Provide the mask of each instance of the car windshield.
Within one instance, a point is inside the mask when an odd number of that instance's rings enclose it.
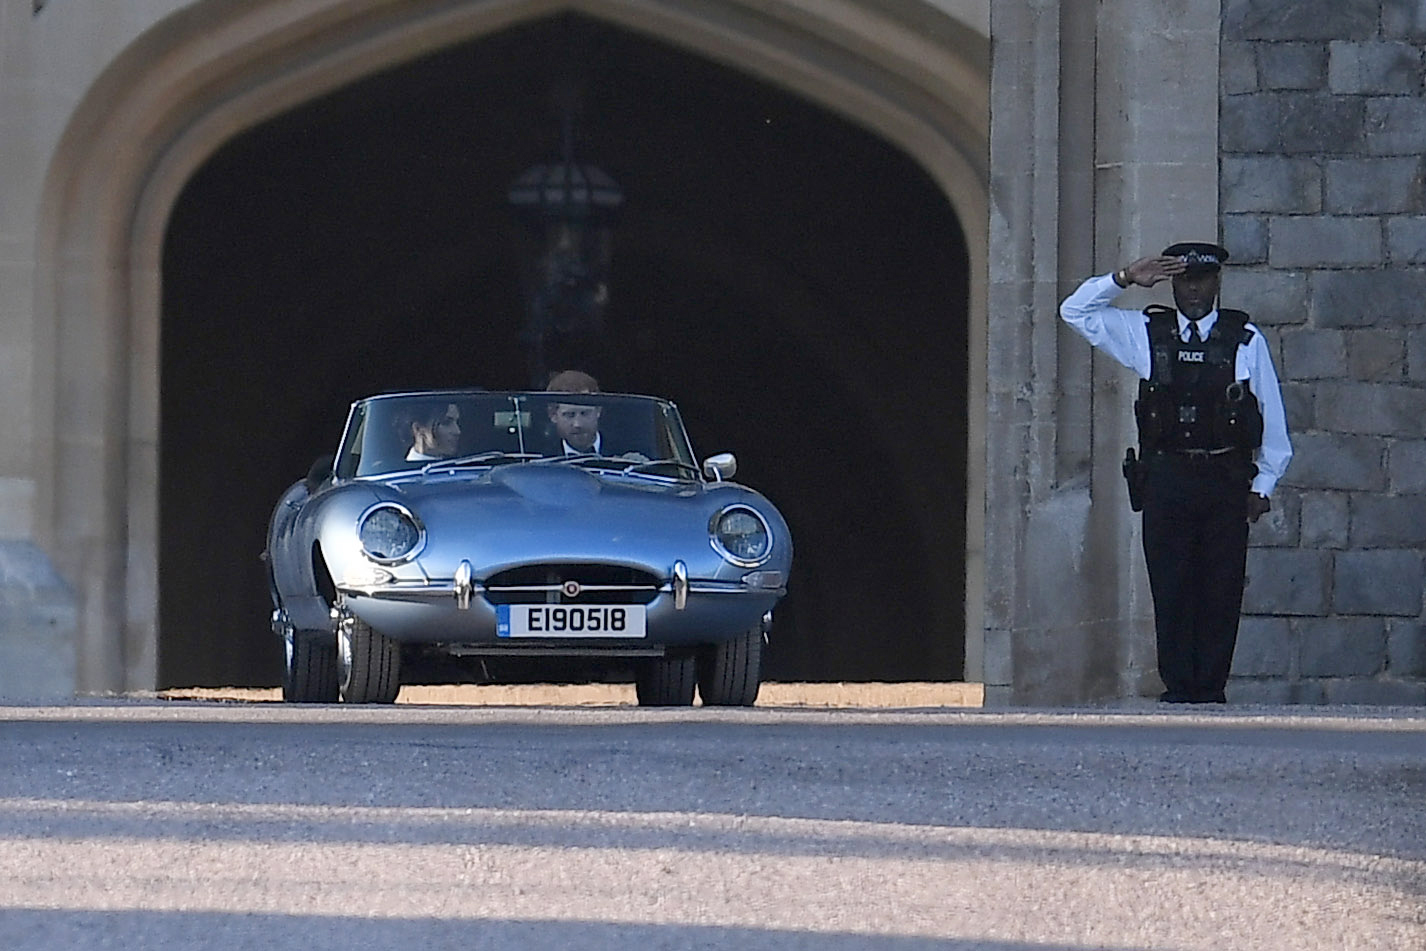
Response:
[[[438,391],[373,397],[353,405],[338,458],[337,474],[341,479],[420,470],[445,470],[526,462],[547,465],[571,465],[682,478],[698,476],[692,452],[676,408],[667,401],[641,396],[539,392]]]

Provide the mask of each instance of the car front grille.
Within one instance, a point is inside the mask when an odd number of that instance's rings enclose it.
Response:
[[[486,597],[493,604],[647,604],[656,597],[661,581],[651,573],[623,566],[603,564],[557,564],[553,565],[530,565],[509,569],[490,577],[485,584]],[[578,592],[572,596],[568,593],[576,587]]]

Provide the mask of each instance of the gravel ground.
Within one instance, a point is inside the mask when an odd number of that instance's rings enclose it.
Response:
[[[1119,709],[988,711],[972,707],[872,708],[645,709],[597,700],[556,705],[407,703],[389,707],[295,706],[232,695],[217,699],[105,699],[60,706],[0,707],[0,948],[527,948],[982,949],[1407,949],[1426,949],[1426,710],[1242,708],[1189,711],[1131,704]]]

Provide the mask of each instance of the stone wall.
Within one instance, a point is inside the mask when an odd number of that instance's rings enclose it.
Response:
[[[1229,699],[1316,703],[1426,703],[1426,614],[1423,610],[1423,552],[1426,546],[1426,126],[1426,3],[1421,0],[1224,0],[1220,55],[1221,235],[1236,264],[1225,273],[1224,302],[1248,310],[1271,338],[1296,453],[1270,515],[1252,529],[1244,613]]]

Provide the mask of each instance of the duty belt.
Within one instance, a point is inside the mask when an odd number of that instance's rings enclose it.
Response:
[[[1220,456],[1231,453],[1245,451],[1232,447],[1223,447],[1211,449],[1198,449],[1194,448],[1182,449],[1168,449],[1159,451],[1167,454],[1182,455],[1194,458],[1206,458]]]

